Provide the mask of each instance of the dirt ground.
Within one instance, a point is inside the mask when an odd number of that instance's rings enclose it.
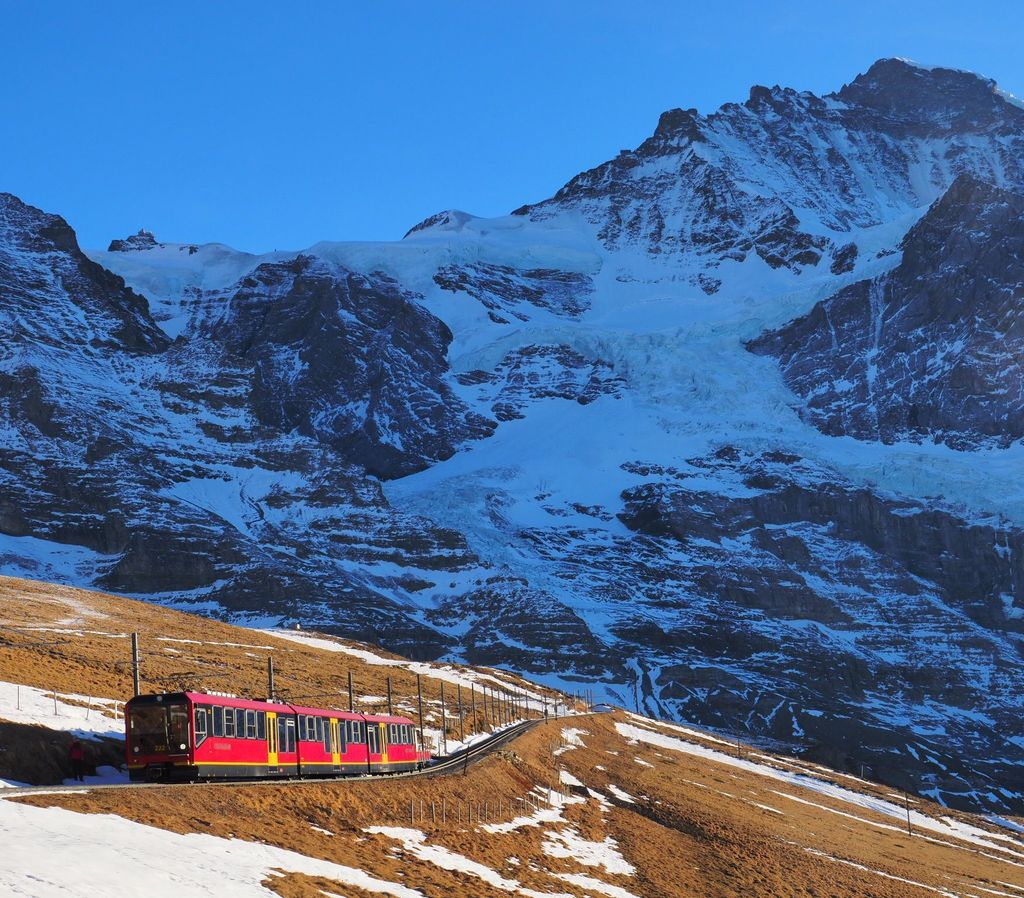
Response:
[[[356,868],[435,898],[488,898],[522,890],[581,898],[688,898],[694,896],[809,898],[959,896],[1024,898],[1024,839],[981,818],[913,800],[912,808],[937,822],[946,817],[990,834],[980,841],[918,827],[911,836],[900,819],[770,775],[765,771],[799,772],[887,802],[902,801],[888,789],[797,761],[740,748],[744,758],[764,766],[751,770],[675,748],[632,741],[626,726],[719,751],[734,751],[719,741],[618,712],[544,723],[463,774],[428,780],[386,779],[371,782],[172,786],[40,795],[22,800],[43,806],[58,805],[83,813],[110,813],[179,833],[197,832],[267,843]],[[378,668],[255,633],[141,604],[21,581],[0,581],[4,624],[143,633],[147,675],[164,684],[185,673],[182,659],[161,649],[186,647],[218,675],[217,688],[260,693],[266,653],[272,650],[281,670],[309,678],[310,690],[338,691],[350,665],[358,681],[357,694],[380,694],[388,672],[405,701],[415,695],[415,678],[400,670]],[[124,641],[118,636],[70,637],[57,647],[0,647],[0,679],[108,696],[125,694]],[[501,888],[465,871],[447,869],[419,855],[393,835],[366,832],[369,827],[411,827],[424,833],[426,843],[483,864],[517,888]],[[356,898],[372,893],[316,877],[288,873],[268,878],[266,885],[286,898],[341,894]],[[603,843],[634,870],[631,875],[588,862],[583,847]],[[488,824],[533,815],[537,807],[548,813],[506,832],[488,830]],[[158,636],[196,640],[204,645],[157,642]],[[430,682],[429,698],[439,698],[438,683]]]

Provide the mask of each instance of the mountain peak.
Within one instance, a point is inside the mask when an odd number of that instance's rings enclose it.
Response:
[[[148,231],[143,228],[136,233],[123,239],[116,239],[112,240],[108,248],[107,252],[123,252],[147,250],[157,247],[159,245],[152,232]]]
[[[999,89],[993,79],[960,69],[925,65],[901,58],[885,58],[877,61],[865,72],[843,87],[835,96],[846,103],[869,109],[887,116],[912,116],[917,120],[930,122],[948,130],[961,127],[983,128],[996,127],[1004,122],[1008,111],[1012,111],[1014,118],[1024,118],[1024,111]]]

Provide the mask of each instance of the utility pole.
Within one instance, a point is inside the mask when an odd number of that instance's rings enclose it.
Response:
[[[463,744],[465,748],[465,726],[463,705],[461,689],[461,684],[457,684],[457,691],[458,709],[460,724],[460,739]]]
[[[471,683],[471,703],[472,725],[474,731],[477,729],[476,714],[475,684]]]
[[[440,687],[441,713],[441,729],[444,755],[448,755],[447,736],[446,706],[445,704],[445,685],[442,679]]]
[[[140,653],[139,648],[139,636],[138,632],[132,632],[131,637],[132,664],[133,678],[133,696],[140,696],[141,688]]]
[[[268,701],[276,701],[274,671],[274,667],[272,655],[268,655],[267,664],[268,686]]]
[[[423,729],[423,705],[421,679],[421,674],[416,674],[417,684],[418,705],[419,715],[419,730],[420,744],[425,748]]]
[[[392,689],[392,683],[390,675],[387,679],[387,697],[388,715],[393,717]]]
[[[349,670],[347,679],[348,681],[348,688],[349,710],[350,712],[354,712],[353,678],[351,670]]]

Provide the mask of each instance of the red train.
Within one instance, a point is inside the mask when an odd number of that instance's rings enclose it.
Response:
[[[418,769],[430,761],[430,754],[418,748],[414,723],[406,717],[370,715],[192,692],[136,696],[125,705],[126,749],[130,780],[190,781],[221,778],[275,778],[356,775],[370,773],[392,773]]]

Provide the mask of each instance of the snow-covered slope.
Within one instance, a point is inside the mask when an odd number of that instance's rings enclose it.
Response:
[[[110,345],[96,371],[77,361],[99,350],[63,310],[58,349],[29,333],[4,358],[1,553],[5,570],[42,573],[253,619],[301,619],[423,656],[445,654],[519,668],[559,681],[588,680],[614,699],[795,747],[955,801],[1018,808],[1024,803],[1021,652],[1024,641],[1022,455],[1019,393],[991,373],[965,385],[943,360],[977,310],[958,285],[984,275],[973,252],[1000,240],[957,218],[964,175],[1010,198],[1024,192],[1024,110],[990,81],[968,73],[885,59],[829,97],[755,86],[748,100],[706,116],[674,109],[640,147],[573,179],[552,198],[493,220],[449,210],[426,220],[398,243],[321,243],[302,251],[251,256],[220,246],[163,245],[148,237],[89,257],[125,279],[115,316],[140,315],[137,294],[150,300],[144,324],[153,352]],[[942,306],[941,332],[918,314],[892,315],[877,343],[870,302],[851,305],[842,346],[832,352],[827,331],[781,330],[802,315],[817,323],[845,297],[911,276],[923,278],[912,302]],[[913,431],[825,427],[809,409],[830,405],[846,377],[856,398],[878,370],[893,405],[920,404]],[[949,210],[947,233],[972,235],[950,250],[949,240],[920,239],[929,207]],[[978,448],[947,439],[945,414],[996,440]],[[1006,324],[998,315],[972,331],[971,352],[981,359]],[[15,390],[26,356],[39,374],[32,400]],[[765,331],[793,335],[783,354],[758,340]],[[5,287],[3,311],[16,316],[27,295]],[[68,249],[45,247],[30,259],[41,270]],[[902,377],[899,351],[913,344],[914,374]],[[911,398],[938,363],[944,381]],[[62,293],[45,306],[49,316],[76,304]],[[5,284],[22,283],[14,268],[0,268]],[[962,265],[951,281],[945,259]]]

